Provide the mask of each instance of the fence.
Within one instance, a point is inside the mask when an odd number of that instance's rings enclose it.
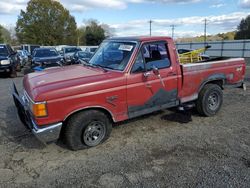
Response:
[[[249,58],[250,56],[250,40],[235,40],[233,41],[210,41],[206,42],[206,44],[203,42],[180,43],[176,43],[177,49],[195,49],[202,48],[206,45],[212,46],[206,52],[207,55],[215,57],[220,57],[218,56],[225,57],[240,57]]]

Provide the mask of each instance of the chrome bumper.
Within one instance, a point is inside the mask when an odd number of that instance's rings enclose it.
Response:
[[[46,144],[57,140],[59,139],[60,134],[62,126],[62,123],[53,124],[48,126],[44,128],[40,128],[32,121],[33,126],[32,131],[32,132],[37,138],[37,139]]]

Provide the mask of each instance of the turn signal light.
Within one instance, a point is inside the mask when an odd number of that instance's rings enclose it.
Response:
[[[33,115],[36,117],[43,117],[47,116],[47,112],[46,103],[35,103],[37,104],[33,104],[32,111],[33,111]]]

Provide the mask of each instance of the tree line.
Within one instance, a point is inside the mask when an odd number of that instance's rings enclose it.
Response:
[[[103,24],[101,25],[95,20],[88,20],[84,26],[78,28],[74,17],[70,13],[59,1],[49,0],[30,0],[27,5],[26,10],[21,10],[16,23],[15,32],[16,39],[12,37],[10,32],[7,29],[0,25],[0,42],[13,43],[17,43],[21,44],[26,43],[44,45],[57,45],[61,44],[72,45],[98,45],[107,37],[111,36],[112,32],[108,25]],[[215,36],[208,36],[208,40],[219,40],[250,39],[250,15],[244,19],[243,18],[237,28],[237,31],[214,35]],[[203,36],[192,38],[192,40],[203,40]]]
[[[98,45],[107,37],[109,32],[103,28],[110,29],[105,25],[100,25],[97,20],[88,20],[84,26],[78,28],[74,17],[70,13],[59,1],[49,0],[30,0],[27,5],[26,10],[21,10],[16,23],[15,32],[16,37],[19,44],[28,44],[51,45],[50,46],[63,44],[68,45]],[[6,34],[4,38],[4,33],[7,30],[0,25],[0,42],[10,43],[11,40]]]

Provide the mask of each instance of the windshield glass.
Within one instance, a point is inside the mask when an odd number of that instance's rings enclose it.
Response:
[[[2,45],[0,45],[0,55],[3,56],[8,56],[8,52],[6,47]]]
[[[107,68],[116,70],[120,70],[120,71],[124,70],[134,50],[136,43],[128,42],[104,41],[98,49],[95,54],[91,59],[89,63],[93,65],[102,66],[100,67]]]
[[[65,53],[73,53],[81,50],[82,49],[74,48],[65,48]]]
[[[43,49],[41,50],[36,50],[34,54],[34,57],[47,57],[58,56],[58,54],[55,50],[51,49]]]

